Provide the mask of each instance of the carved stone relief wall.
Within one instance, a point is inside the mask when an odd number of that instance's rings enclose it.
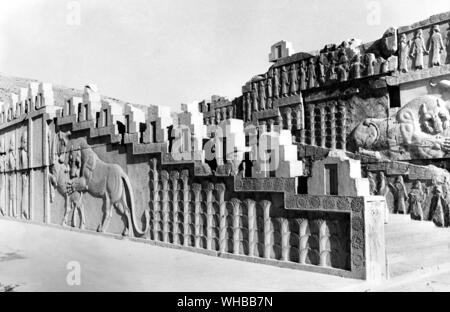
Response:
[[[450,63],[449,52],[449,44],[450,14],[446,13],[434,16],[427,20],[408,26],[398,28],[399,67],[399,71],[405,73],[443,65]]]

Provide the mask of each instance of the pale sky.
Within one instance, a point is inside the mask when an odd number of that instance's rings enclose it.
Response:
[[[213,94],[226,96],[230,99],[240,95],[242,85],[254,75],[265,72],[270,65],[268,55],[271,45],[280,40],[291,41],[296,52],[318,50],[328,43],[341,43],[344,39],[357,38],[367,42],[379,38],[389,26],[403,26],[422,20],[434,14],[450,11],[450,0],[417,1],[405,0],[349,0],[345,1],[327,0],[150,0],[79,0],[80,24],[75,26],[77,18],[75,1],[55,0],[1,0],[0,5],[0,74],[30,78],[81,89],[86,83],[97,83],[100,93],[135,103],[165,105],[178,108],[180,104],[208,98]]]

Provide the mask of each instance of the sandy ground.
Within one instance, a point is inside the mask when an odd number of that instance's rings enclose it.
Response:
[[[79,233],[62,229],[0,219],[0,291],[165,291],[201,291],[205,292],[216,291],[301,291],[450,291],[450,262],[434,268],[419,270],[408,275],[400,276],[377,285],[370,285],[366,282],[333,276],[214,257],[187,251],[161,247],[130,241],[125,239],[121,240],[94,234]],[[79,276],[80,285],[76,284]],[[79,275],[76,274],[79,267]]]
[[[54,228],[0,219],[0,285],[0,291],[5,286],[15,287],[13,291],[190,291],[325,291],[338,290],[360,285],[361,281],[326,275],[214,257],[181,250],[159,247],[141,243],[104,237],[97,235],[80,233]],[[69,285],[68,280],[77,282],[75,273],[79,263],[81,285]]]

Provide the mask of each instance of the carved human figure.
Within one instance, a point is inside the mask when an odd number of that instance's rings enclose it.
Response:
[[[379,58],[380,62],[380,73],[387,73],[389,70],[389,65],[388,61],[384,59],[381,57]]]
[[[245,97],[246,113],[246,121],[250,121],[251,119],[252,110],[251,107],[251,97],[250,92],[247,92]]]
[[[370,195],[376,195],[377,191],[377,184],[374,177],[373,173],[369,172],[367,174],[367,178],[369,182],[369,187]]]
[[[307,84],[306,85],[307,77],[305,61],[301,61],[299,68],[299,88],[301,91],[306,90]]]
[[[433,33],[430,39],[430,43],[428,51],[430,51],[431,55],[431,62],[432,66],[440,66],[441,64],[441,55],[444,50],[445,52],[445,48],[439,26],[435,24],[432,31]]]
[[[363,70],[365,66],[364,65],[362,62],[362,56],[360,55],[355,55],[354,60],[351,66],[351,68],[352,78],[357,79],[361,78],[361,70]]]
[[[253,82],[252,85],[252,111],[256,112],[257,110],[258,112],[258,87],[256,82]]]
[[[428,53],[422,36],[423,34],[421,29],[418,29],[416,33],[415,38],[412,44],[411,51],[411,56],[413,59],[414,68],[417,69],[423,69],[424,64],[424,60],[423,56]]]
[[[266,108],[266,92],[264,80],[261,80],[259,83],[259,110],[265,110]]]
[[[443,194],[442,186],[437,184],[437,183],[434,179],[433,183],[434,187],[433,188],[433,196],[429,215],[429,219],[430,219],[438,226],[444,226],[445,224],[444,211],[445,200]]]
[[[338,71],[339,75],[339,81],[343,82],[348,80],[349,62],[347,55],[348,54],[344,51],[346,50],[341,50],[340,54]]]
[[[288,78],[288,74],[285,66],[282,66],[281,69],[281,95],[282,97],[286,97],[288,94],[288,82],[289,84]]]
[[[27,203],[26,199],[28,198],[28,175],[26,171],[22,171],[21,178],[22,185],[21,208],[24,218],[29,219],[29,213],[27,207]],[[28,164],[28,149],[27,136],[27,132],[22,132],[21,140],[19,148],[20,152],[19,161],[19,165],[20,169],[25,169]]]
[[[328,77],[328,81],[332,82],[337,80],[338,79],[336,66],[336,62],[333,56],[334,55],[330,53],[328,56],[328,62],[329,64],[327,76]]]
[[[7,162],[8,166],[8,170],[10,171],[9,176],[8,192],[9,198],[8,209],[9,207],[9,215],[15,217],[17,217],[17,208],[15,203],[16,187],[15,189],[16,183],[15,175],[16,165],[16,161],[15,148],[14,139],[15,138],[11,137],[8,152],[8,158]]]
[[[372,53],[368,53],[366,54],[365,55],[365,62],[366,74],[367,76],[371,76],[375,74],[375,70],[376,58],[374,54]]]
[[[307,87],[310,89],[315,87],[316,85],[316,67],[314,62],[314,58],[310,58],[308,63],[307,78],[307,83],[308,81]]]
[[[413,184],[412,188],[408,196],[409,198],[409,211],[407,211],[411,214],[412,218],[419,220],[423,220],[423,211],[422,206],[424,199],[424,193],[422,183],[418,180],[416,180]]]
[[[280,83],[278,70],[279,69],[275,68],[273,70],[273,98],[277,99],[278,98],[279,98]]]
[[[289,94],[292,95],[296,94],[297,93],[298,85],[298,78],[297,71],[295,63],[290,66],[289,77],[289,83],[290,81],[289,88]]]
[[[447,55],[446,59],[446,63],[450,63],[450,51],[449,53],[450,49],[450,24],[449,22],[449,27],[447,28],[448,32],[447,30],[446,46]]]
[[[399,47],[399,70],[404,73],[408,72],[408,65],[410,46],[410,42],[407,38],[405,33],[403,33],[400,38]]]
[[[406,200],[408,199],[408,195],[406,189],[402,176],[398,176],[395,181],[391,186],[393,190],[394,200],[394,211],[395,213],[404,214],[407,212],[406,207]]]
[[[388,182],[384,172],[382,171],[380,171],[378,175],[378,190],[377,195],[386,197],[387,194],[389,190],[388,186]]]
[[[318,82],[320,86],[323,86],[325,84],[326,80],[326,76],[325,67],[323,59],[324,55],[322,53],[318,59],[317,68],[317,70]]]
[[[3,191],[4,181],[5,164],[4,163],[4,154],[3,147],[4,146],[0,147],[0,193],[1,195]],[[0,213],[3,217],[6,213],[4,209],[3,202],[0,201]],[[0,139],[0,144],[3,144],[3,141],[2,143],[3,138]]]
[[[28,151],[27,136],[27,132],[23,132],[21,139],[19,148],[20,152],[19,161],[19,168],[21,169],[25,169],[28,163]]]
[[[272,108],[272,93],[273,89],[272,84],[273,71],[271,69],[269,72],[269,75],[266,81],[266,92],[267,103],[266,105],[268,109]]]

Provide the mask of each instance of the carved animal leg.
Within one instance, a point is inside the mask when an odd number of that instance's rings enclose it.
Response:
[[[105,197],[105,212],[103,220],[98,230],[100,232],[105,232],[109,226],[112,216],[112,208],[111,201],[109,197],[110,196],[106,194]]]
[[[123,235],[126,236],[133,237],[134,235],[133,226],[130,209],[129,208],[126,202],[125,192],[121,198],[120,203],[121,207],[122,205],[123,212],[126,216],[127,220],[127,225],[124,231]]]
[[[70,207],[69,200],[68,196],[66,194],[65,199],[65,210],[63,224],[61,225],[65,226],[68,226],[69,218]]]
[[[84,209],[84,205],[81,200],[81,196],[80,198],[79,208],[81,219],[81,224],[80,228],[83,229],[85,229],[85,220]]]

